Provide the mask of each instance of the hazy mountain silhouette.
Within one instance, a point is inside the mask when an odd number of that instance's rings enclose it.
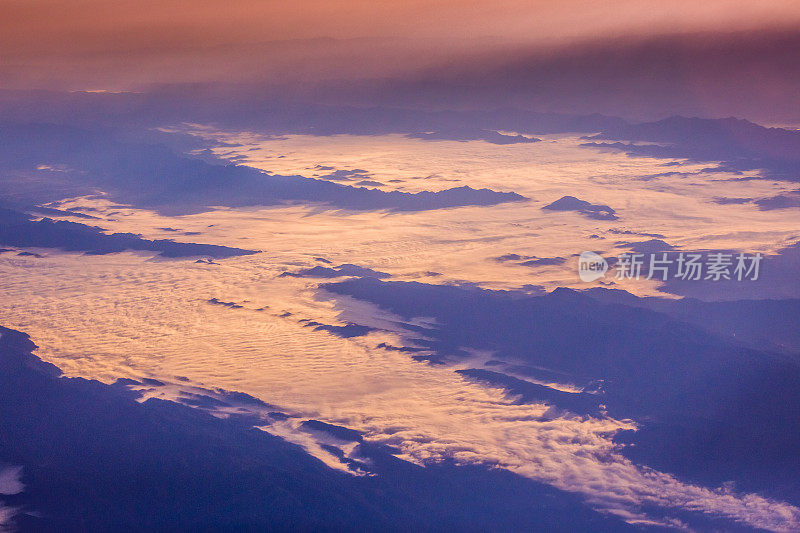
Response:
[[[783,352],[787,354],[800,354],[800,330],[797,326],[800,319],[800,299],[772,299],[717,301],[704,301],[688,297],[679,299],[651,297],[641,298],[622,290],[594,287],[581,293],[604,303],[614,303],[650,309],[715,333],[757,349]]]
[[[330,267],[316,266],[309,268],[303,269],[297,272],[284,272],[278,277],[296,277],[319,278],[334,278],[343,276],[374,277],[380,279],[391,277],[390,274],[352,264],[343,264],[336,267]]]
[[[695,161],[722,162],[718,170],[741,172],[753,170],[763,170],[769,177],[800,182],[800,132],[779,128],[768,128],[745,120],[733,118],[715,119],[672,117],[660,121],[637,124],[620,123],[603,129],[602,133],[589,138],[593,140],[642,141],[664,144],[651,144],[647,145],[616,142],[593,142],[585,145],[617,148],[634,155],[669,158],[687,158]]]
[[[48,218],[33,220],[31,216],[15,210],[0,208],[0,245],[23,247],[34,247],[55,248],[67,251],[80,251],[92,254],[105,254],[133,250],[138,250],[158,252],[162,257],[176,257],[203,256],[221,258],[254,254],[258,251],[214,245],[176,242],[168,239],[147,240],[138,235],[127,233],[105,234],[101,228],[68,221],[56,221]]]
[[[5,171],[0,179],[0,199],[15,200],[24,199],[33,204],[40,204],[68,197],[103,192],[115,201],[174,215],[205,211],[216,205],[235,207],[279,204],[289,202],[318,203],[337,208],[360,210],[417,211],[472,205],[489,205],[526,199],[514,192],[498,192],[464,186],[436,192],[427,191],[412,193],[355,187],[307,177],[274,175],[249,167],[217,161],[211,164],[207,158],[189,158],[178,155],[162,144],[136,144],[117,141],[105,133],[49,124],[25,124],[0,126],[0,168]]]
[[[544,210],[559,211],[575,211],[587,217],[599,220],[617,220],[618,218],[614,209],[606,205],[598,204],[593,204],[587,201],[581,200],[573,196],[564,196],[559,199],[543,207]]]

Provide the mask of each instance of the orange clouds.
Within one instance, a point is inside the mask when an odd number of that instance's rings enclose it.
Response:
[[[545,40],[554,41],[645,33],[716,30],[738,30],[800,22],[800,11],[792,0],[753,2],[738,0],[713,0],[705,2],[682,0],[626,0],[604,1],[569,0],[560,2],[511,0],[500,3],[484,1],[446,0],[433,3],[414,0],[395,2],[303,0],[299,2],[236,0],[223,3],[207,0],[138,1],[80,0],[6,0],[0,6],[0,37],[4,46],[13,45],[12,49],[40,49],[56,43],[79,49],[91,45],[124,44],[147,48],[152,44],[190,42],[196,45],[320,38],[403,37],[450,41],[465,40],[488,36],[522,42]]]

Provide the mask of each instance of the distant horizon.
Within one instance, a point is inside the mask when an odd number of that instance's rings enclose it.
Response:
[[[431,5],[419,2],[385,5],[356,0],[342,4],[308,0],[288,6],[277,2],[234,1],[223,8],[213,2],[136,3],[89,0],[67,3],[36,0],[25,2],[7,2],[0,6],[0,87],[19,89],[150,91],[159,86],[194,84],[211,88],[220,83],[304,101],[409,106],[490,108],[512,106],[543,111],[608,114],[633,119],[649,119],[675,114],[715,118],[733,116],[769,123],[800,123],[800,97],[794,89],[800,81],[800,12],[792,1],[748,2],[740,0],[715,0],[700,4],[686,0],[654,1],[608,0],[588,4],[574,0],[559,3],[510,1],[501,4],[452,0]]]

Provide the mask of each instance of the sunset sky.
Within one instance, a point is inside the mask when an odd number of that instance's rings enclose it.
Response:
[[[367,79],[374,83],[357,91],[366,102],[409,102],[434,106],[437,98],[426,93],[451,92],[453,87],[470,87],[470,96],[454,103],[480,106],[513,104],[583,112],[584,102],[613,114],[652,116],[655,112],[636,98],[642,90],[657,93],[652,97],[676,112],[727,116],[738,113],[775,122],[796,120],[797,97],[787,82],[796,80],[800,10],[792,0],[767,2],[656,0],[545,2],[541,1],[343,2],[304,1],[300,2],[112,2],[89,0],[72,2],[6,0],[0,4],[0,82],[5,88],[52,88],[76,90],[140,90],[166,83],[246,83],[293,95],[299,87],[322,99],[332,91]],[[580,75],[580,88],[573,81]],[[498,100],[498,85],[504,97]]]

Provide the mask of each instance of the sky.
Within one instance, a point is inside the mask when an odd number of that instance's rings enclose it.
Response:
[[[793,1],[748,2],[737,0],[688,1],[676,0],[527,2],[447,1],[432,2],[321,2],[187,1],[153,2],[83,0],[67,2],[3,0],[0,5],[0,87],[18,89],[143,90],[163,84],[246,84],[275,91],[278,95],[297,94],[340,102],[347,94],[363,103],[397,103],[440,107],[443,93],[452,106],[520,105],[548,110],[600,111],[611,114],[645,116],[672,111],[712,116],[746,116],[777,123],[794,121],[795,95],[800,10]],[[636,102],[636,93],[649,92],[651,103]]]
[[[174,0],[169,2],[81,0],[66,2],[47,0],[3,0],[3,45],[25,53],[52,53],[56,44],[59,52],[167,51],[180,48],[325,38],[404,38],[447,46],[464,46],[478,38],[489,38],[522,43],[560,43],[601,37],[612,38],[631,34],[674,33],[697,31],[727,31],[775,26],[791,27],[800,21],[800,11],[793,1],[750,2],[739,0],[715,0],[695,2],[685,0],[521,1],[517,0],[500,2],[451,0],[432,2],[413,0],[402,2],[374,2],[359,0],[332,2],[304,0],[290,3],[270,1],[235,0],[228,2]]]

